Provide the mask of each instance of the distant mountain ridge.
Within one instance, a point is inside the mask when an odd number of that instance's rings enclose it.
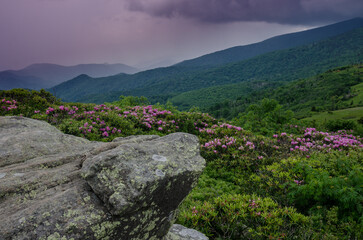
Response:
[[[167,68],[160,68],[142,72],[132,75],[121,75],[102,78],[78,78],[61,84],[50,90],[65,101],[93,102],[100,103],[106,101],[110,102],[118,99],[120,95],[146,96],[154,102],[163,102],[170,100],[178,105],[183,105],[183,109],[197,104],[199,100],[186,102],[186,95],[176,100],[176,96],[192,91],[189,94],[198,93],[197,98],[203,98],[201,92],[204,88],[232,84],[240,84],[236,87],[242,90],[251,86],[257,91],[255,81],[261,81],[263,86],[270,82],[282,83],[315,75],[332,68],[363,61],[362,47],[363,35],[363,27],[323,40],[292,48],[267,53],[242,61],[231,63],[216,67],[175,65]],[[239,94],[235,90],[232,96],[225,87],[221,95],[230,99]],[[219,89],[215,89],[202,99],[204,101],[209,98],[218,96]],[[217,99],[212,99],[214,105]],[[207,108],[211,103],[207,101]],[[245,85],[250,83],[253,85]]]
[[[363,26],[363,18],[356,18],[354,19],[306,31],[279,36],[253,45],[254,50],[260,46],[265,46],[262,54],[254,56],[256,52],[251,55],[251,53],[242,54],[234,48],[200,57],[193,60],[188,60],[172,66],[144,71],[131,75],[120,75],[101,78],[78,78],[61,84],[50,89],[65,101],[73,101],[96,102],[117,100],[119,95],[133,95],[150,97],[158,95],[154,101],[165,101],[172,97],[181,93],[212,86],[234,83],[245,80],[252,77],[261,77],[252,72],[244,73],[240,71],[230,71],[232,67],[238,70],[239,66],[231,66],[236,63],[247,66],[253,62],[244,62],[254,58],[259,57],[255,62],[253,66],[254,71],[259,72],[260,64],[268,64],[273,69],[273,62],[266,62],[263,60],[266,56],[270,56],[270,61],[281,61],[271,49],[280,48],[286,45],[285,48],[293,45],[306,46],[305,42],[310,44],[307,51],[316,44],[328,39],[353,30]],[[316,67],[317,69],[310,69],[312,75],[326,70],[330,67],[336,67],[341,65],[334,65],[334,59],[331,59],[331,63],[324,67]],[[342,59],[348,60],[355,51],[351,49],[345,49],[349,52],[349,56],[341,55]],[[337,57],[341,53],[335,51],[334,46],[328,46],[332,48],[326,51],[335,52],[336,56],[326,55],[331,58]],[[251,49],[251,45],[238,47],[236,49]],[[217,59],[211,64],[203,59]],[[284,44],[280,45],[275,42],[282,38]],[[219,57],[221,55],[231,55],[230,59]],[[355,39],[354,48],[359,43],[360,39]],[[299,76],[297,75],[293,77],[307,77],[310,75],[305,75]],[[299,56],[293,56],[291,61],[293,61]],[[249,57],[241,62],[239,59]],[[310,56],[302,52],[306,58]],[[274,69],[278,75],[278,69]],[[263,73],[265,77],[269,73]],[[275,62],[276,68],[279,63]],[[305,63],[309,65],[308,59]],[[272,47],[265,47],[270,44]],[[218,73],[216,77],[212,75]],[[204,78],[208,75],[209,79]],[[345,44],[340,41],[339,44]],[[264,56],[263,54],[272,54]],[[322,44],[320,47],[325,48]],[[309,52],[310,55],[315,53]]]
[[[124,64],[81,64],[73,66],[64,66],[55,64],[43,63],[41,64],[34,64],[20,70],[9,70],[0,72],[0,89],[23,88],[36,89],[45,88],[49,88],[82,74],[86,74],[92,77],[103,77],[123,73],[132,74],[137,72],[137,69]]]
[[[286,34],[270,38],[260,42],[243,46],[238,46],[219,51],[212,53],[176,64],[178,66],[218,66],[234,62],[245,60],[265,53],[294,47],[326,39],[363,26],[363,18],[356,18],[325,26],[298,32]]]

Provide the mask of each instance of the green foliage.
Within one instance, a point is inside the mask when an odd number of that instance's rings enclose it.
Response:
[[[250,80],[239,83],[229,84],[220,86],[216,86],[194,90],[182,93],[175,96],[170,99],[175,105],[182,110],[186,110],[192,106],[197,106],[204,110],[210,109],[208,112],[210,112],[217,117],[221,117],[230,119],[235,116],[239,113],[235,111],[230,111],[222,106],[230,106],[234,107],[236,103],[236,99],[242,95],[248,95],[252,92],[259,91],[265,89],[272,89],[277,87],[283,84],[283,83],[275,81],[266,81]],[[225,114],[222,110],[227,110]],[[219,110],[218,115],[216,110]]]
[[[363,127],[358,120],[361,118],[363,119],[363,107],[356,107],[354,108],[349,108],[340,110],[324,112],[319,113],[312,116],[308,118],[304,118],[301,122],[302,125],[307,126],[312,126],[317,127],[321,129],[325,129],[330,131],[334,131],[344,129],[350,129],[354,130],[354,134],[357,135],[363,136]]]
[[[336,120],[329,120],[325,125],[329,131],[347,130],[351,130],[356,129],[357,125],[356,122],[349,120],[344,120],[338,119]]]
[[[298,161],[295,157],[291,157],[287,159],[278,160],[271,164],[261,167],[259,172],[251,174],[250,176],[247,176],[245,182],[241,184],[251,187],[252,191],[262,196],[268,196],[272,198],[280,204],[285,206],[290,205],[290,201],[287,197],[287,193],[289,192],[289,184],[294,182],[294,180],[301,180],[301,175],[292,171],[292,169]]]
[[[261,86],[260,90],[256,89],[256,91],[249,94],[249,95],[242,92],[239,96],[233,95],[234,100],[227,101],[223,104],[215,105],[209,108],[209,112],[216,116],[220,116],[223,111],[227,111],[227,116],[236,116],[236,113],[245,111],[251,103],[256,102],[264,98],[276,99],[284,108],[294,111],[296,116],[300,118],[308,116],[310,111],[317,112],[347,108],[351,108],[357,106],[362,106],[363,104],[358,98],[363,92],[359,87],[363,81],[362,75],[363,71],[362,64],[340,67],[307,79],[297,80],[279,87],[271,86],[264,90]],[[208,97],[213,99],[213,94]]]
[[[140,96],[142,97],[128,96],[120,96],[120,100],[118,101],[113,102],[112,105],[115,105],[121,107],[125,107],[142,106],[149,105],[150,103],[146,97]]]
[[[281,104],[280,106],[276,100],[264,99],[258,104],[254,104],[249,106],[246,114],[241,114],[235,119],[232,121],[237,125],[242,126],[246,129],[256,133],[259,133],[263,135],[271,135],[275,132],[283,129],[284,125],[288,124],[293,122],[293,112],[283,110]]]
[[[360,107],[363,103],[363,83],[361,83],[356,85],[351,88],[351,95],[349,97],[351,98],[345,99],[345,100],[350,102],[353,106],[356,105],[360,105]]]
[[[12,115],[17,115],[21,114],[26,117],[28,117],[34,114],[34,111],[43,111],[51,105],[54,104],[60,104],[59,100],[58,100],[50,93],[42,89],[39,91],[33,91],[22,89],[14,89],[8,90],[0,91],[0,98],[11,100],[16,100],[16,108],[14,108],[10,111],[7,112]],[[0,108],[0,115],[6,115],[6,111]]]
[[[300,174],[304,184],[292,184],[289,190],[289,197],[297,208],[304,212],[320,212],[328,210],[334,206],[337,206],[340,221],[351,217],[354,221],[362,221],[363,207],[358,203],[363,201],[363,190],[362,186],[363,180],[363,169],[362,164],[363,155],[362,151],[358,152],[352,151],[347,154],[339,152],[333,152],[329,154],[314,154],[311,159],[299,162],[292,171],[296,174]]]
[[[362,187],[363,177],[363,169],[362,164],[363,152],[352,150],[348,152],[343,152],[335,151],[325,154],[317,152],[308,157],[292,157],[275,162],[273,164],[262,167],[260,171],[251,175],[245,184],[253,186],[258,194],[262,193],[265,196],[269,196],[279,203],[285,206],[294,206],[302,213],[311,216],[312,229],[321,234],[319,238],[328,235],[333,239],[359,239],[361,229],[363,225],[362,221],[363,209],[359,203],[363,201]]]
[[[236,179],[236,175],[231,171],[224,168],[220,168],[217,164],[209,163],[204,170],[202,175],[200,176],[199,181],[197,185],[184,201],[182,205],[181,209],[186,209],[194,206],[196,201],[210,201],[215,198],[225,193],[236,194],[241,192],[241,187],[237,185],[232,182]]]
[[[204,202],[183,211],[179,220],[183,224],[187,226],[191,226],[215,238],[228,239],[292,239],[297,236],[309,235],[306,231],[306,227],[309,223],[309,218],[298,213],[293,208],[281,207],[270,198],[261,198],[255,195],[224,194],[222,196],[215,198],[210,202]]]

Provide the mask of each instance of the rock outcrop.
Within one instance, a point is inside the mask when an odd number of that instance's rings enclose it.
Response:
[[[143,239],[205,239],[203,234],[198,235],[196,231],[184,228],[179,225],[174,225],[169,233],[178,206],[194,186],[205,165],[205,161],[199,154],[199,143],[195,136],[184,133],[175,133],[164,137],[152,136],[136,136],[115,139],[112,143],[93,142],[77,137],[64,134],[45,122],[19,117],[0,117],[0,239]]]

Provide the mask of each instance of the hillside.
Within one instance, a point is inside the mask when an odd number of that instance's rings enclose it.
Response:
[[[323,40],[363,26],[363,18],[357,18],[345,21],[334,24],[304,31],[278,36],[253,44],[242,46],[238,46],[212,53],[193,59],[184,61],[176,65],[179,66],[218,66],[230,63],[244,60],[266,53],[278,50],[287,49]]]
[[[78,77],[76,78],[58,85],[50,89],[50,92],[55,93],[65,101],[71,101],[90,102],[88,95],[94,98],[93,102],[103,102],[99,99],[107,99],[107,101],[111,101],[118,100],[119,96],[132,89],[135,89],[141,86],[146,86],[154,82],[161,81],[167,81],[170,79],[183,79],[189,76],[190,74],[202,71],[204,67],[187,67],[173,66],[171,67],[154,69],[145,71],[132,75],[119,75],[101,78],[88,78]],[[116,93],[115,98],[109,98],[108,93]]]
[[[358,121],[359,119],[363,119],[363,107],[355,107],[353,108],[342,109],[340,110],[323,112],[317,113],[308,118],[304,118],[304,120],[312,120],[317,122],[322,123],[332,120],[351,120]]]
[[[20,70],[9,70],[0,72],[0,89],[23,88],[37,89],[44,88],[48,88],[59,84],[63,82],[76,77],[82,74],[86,74],[92,77],[101,77],[124,73],[132,74],[137,72],[137,69],[123,64],[82,64],[74,66],[64,66],[53,64],[43,63],[45,64],[34,64]],[[14,76],[16,76],[16,81],[14,81]]]
[[[212,68],[205,66],[192,66],[175,65],[171,67],[156,69],[142,72],[128,76],[114,76],[105,78],[101,78],[84,82],[70,80],[69,82],[62,84],[51,89],[51,91],[56,92],[58,96],[67,101],[100,102],[105,99],[109,101],[117,100],[118,98],[108,98],[107,95],[111,91],[113,96],[126,95],[132,95],[152,97],[156,102],[165,99],[165,96],[174,96],[180,93],[211,86],[221,85],[235,83],[250,80],[276,81],[278,77],[281,81],[289,81],[298,78],[310,76],[336,66],[353,63],[360,59],[361,55],[357,54],[356,49],[361,49],[361,45],[362,35],[361,31],[356,30],[322,41],[290,49],[277,51],[258,56],[254,58],[239,62]],[[338,63],[335,59],[339,59]]]
[[[246,92],[247,87],[257,92],[259,85],[261,89],[265,88],[275,82],[275,86],[282,83],[312,76],[332,68],[353,63],[358,63],[363,61],[363,48],[361,44],[363,40],[363,28],[317,43],[291,49],[278,51],[260,56],[255,58],[221,68],[202,74],[193,77],[199,80],[192,91],[183,93],[170,99],[176,105],[186,109],[192,106],[199,106],[203,108],[208,108],[219,102],[226,100],[232,100],[239,97],[242,98],[254,93]],[[229,85],[197,89],[203,86],[211,85],[207,81],[215,81],[219,85],[227,84],[235,82],[242,82]],[[260,83],[256,86],[256,81]]]
[[[210,107],[209,112],[216,116],[221,116],[229,118],[235,117],[241,112],[245,111],[249,104],[253,103],[265,98],[275,99],[287,109],[294,111],[297,116],[305,116],[311,114],[311,110],[315,112],[340,109],[357,106],[363,106],[362,97],[363,91],[361,91],[363,80],[363,64],[336,68],[310,78],[297,80],[275,89],[259,90],[252,94],[241,94],[233,100],[223,102]]]
[[[265,119],[267,125],[271,127],[272,134],[264,136],[245,130],[241,126],[218,120],[205,113],[195,112],[181,112],[172,107],[160,106],[124,105],[122,101],[102,105],[58,102],[55,98],[45,91],[35,92],[18,89],[10,91],[0,91],[0,115],[19,115],[45,121],[53,125],[63,132],[93,141],[110,142],[117,138],[111,150],[106,147],[108,155],[102,157],[110,162],[99,166],[105,168],[97,171],[103,179],[115,179],[119,176],[127,174],[127,171],[111,171],[112,176],[104,169],[115,162],[122,167],[125,161],[116,161],[119,156],[141,153],[146,160],[149,148],[134,147],[132,141],[141,142],[134,138],[128,138],[127,151],[115,146],[123,140],[119,138],[134,135],[157,135],[162,136],[177,132],[184,132],[197,136],[200,144],[194,147],[206,161],[206,166],[197,184],[178,209],[177,223],[201,231],[211,239],[228,239],[232,240],[249,239],[362,239],[362,219],[363,209],[359,203],[363,200],[362,186],[363,176],[363,139],[346,129],[338,132],[331,132],[294,122],[294,119],[284,119],[288,122],[276,124],[276,120],[280,119],[279,110]],[[73,160],[68,153],[67,159],[61,159],[55,164],[34,164],[33,168],[39,169],[43,176],[45,171],[56,171],[64,163],[77,162],[85,159],[77,157]],[[33,202],[39,192],[21,190],[21,201],[25,195],[27,202]],[[166,184],[173,177],[160,162],[156,165],[164,174]],[[187,149],[188,138],[184,135],[182,143],[177,146],[183,150]],[[17,116],[12,124],[13,129],[19,126],[26,130]],[[8,127],[3,124],[5,140],[14,142],[15,138],[7,137]],[[0,194],[2,202],[12,198],[14,194]],[[153,176],[154,170],[150,166],[142,172]],[[99,227],[110,233],[110,224]],[[194,158],[193,151],[188,151],[189,162]],[[261,112],[262,116],[270,111],[269,106]],[[157,149],[165,157],[168,151]],[[259,131],[261,122],[254,121]],[[69,214],[79,219],[79,213]],[[103,143],[96,151],[102,152]],[[67,232],[79,229],[72,227]],[[181,188],[178,184],[170,187]],[[40,154],[49,152],[48,148]],[[179,171],[176,164],[173,169]],[[87,204],[88,200],[80,200]],[[261,105],[254,110],[260,110]],[[18,151],[12,154],[20,155]],[[167,156],[167,162],[172,160]],[[160,192],[158,187],[154,192]],[[162,178],[157,179],[163,183]]]

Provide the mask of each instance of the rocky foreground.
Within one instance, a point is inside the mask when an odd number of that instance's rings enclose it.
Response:
[[[178,206],[195,185],[205,165],[205,160],[199,155],[199,142],[195,136],[184,133],[175,133],[164,137],[152,136],[135,136],[124,138],[118,138],[109,143],[91,142],[82,138],[64,134],[45,122],[19,117],[0,117],[0,239],[153,239],[198,239],[203,240],[208,238],[197,231],[173,224]]]

